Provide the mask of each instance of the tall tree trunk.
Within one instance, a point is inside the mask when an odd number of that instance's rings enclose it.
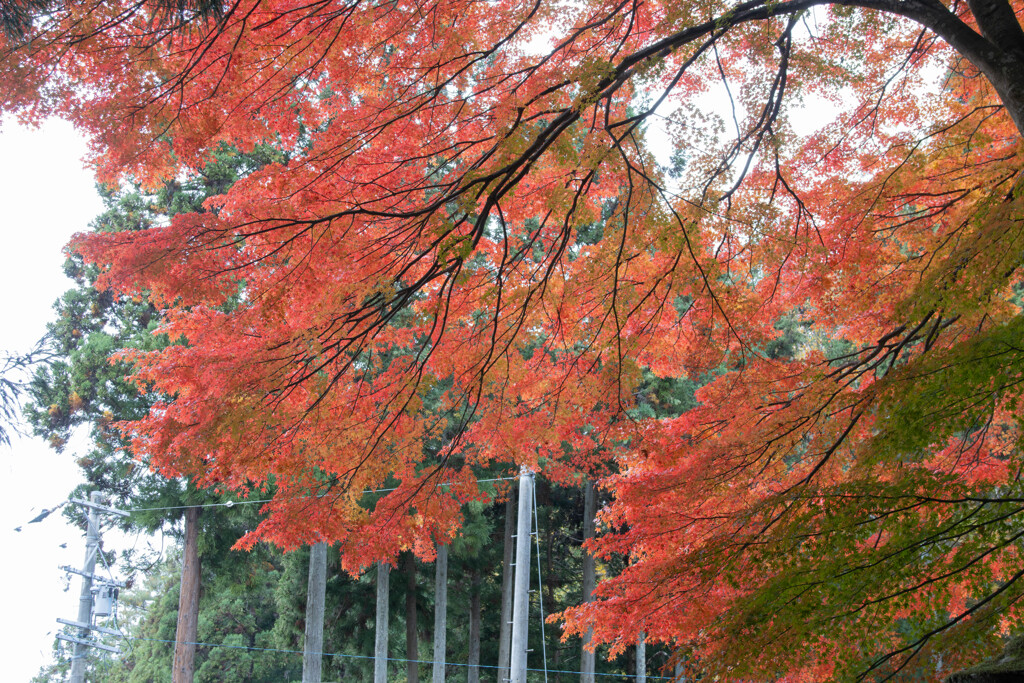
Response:
[[[481,572],[478,565],[471,572],[470,603],[469,644],[467,683],[479,683],[481,616]]]
[[[592,539],[595,534],[596,498],[592,480],[588,479],[585,487],[584,504],[583,535],[585,541]],[[596,568],[595,559],[588,551],[583,552],[583,574],[582,597],[584,603],[591,601],[596,582]],[[595,683],[595,653],[587,647],[590,643],[592,632],[589,628],[583,641],[581,656],[581,683]]]
[[[513,538],[515,524],[516,504],[513,486],[509,491],[505,506],[505,522],[504,526],[501,601],[497,679],[497,683],[501,683],[509,678],[512,608],[512,584]]]
[[[406,568],[407,586],[405,607],[406,611],[406,648],[407,670],[407,683],[418,683],[419,666],[418,661],[418,640],[417,589],[416,562],[415,555],[409,551],[406,556]]]
[[[556,611],[554,578],[553,567],[553,540],[554,534],[547,533],[545,543],[545,565],[544,574],[548,579],[544,587],[544,593],[546,596],[545,608],[544,615],[550,615]],[[552,668],[556,670],[561,669],[561,648],[556,640],[553,649],[553,659]],[[561,674],[556,672],[554,676],[555,683],[560,683],[561,679]],[[538,500],[538,515],[540,502]]]
[[[302,683],[320,683],[322,674],[323,644],[323,632],[326,584],[327,545],[324,541],[313,545],[310,550],[305,619],[305,638],[304,642]]]
[[[444,683],[446,664],[446,628],[447,606],[447,567],[448,549],[447,545],[440,545],[437,551],[435,581],[435,607],[433,651],[433,672],[432,683]]]
[[[375,636],[374,683],[386,683],[387,677],[388,653],[389,587],[390,565],[384,562],[378,562],[377,567],[376,588],[377,598],[376,611]]]
[[[198,550],[198,525],[199,507],[189,507],[185,514],[185,537],[175,647],[172,668],[172,683],[192,683],[194,674],[198,619],[201,565]]]

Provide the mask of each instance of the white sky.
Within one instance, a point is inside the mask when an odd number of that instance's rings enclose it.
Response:
[[[82,167],[87,143],[64,121],[48,121],[39,129],[25,129],[8,120],[0,128],[0,322],[0,350],[24,353],[44,334],[46,322],[53,316],[51,305],[72,283],[62,274],[62,248],[73,233],[84,230],[102,208],[90,173]],[[81,566],[85,538],[58,513],[37,524],[25,524],[43,509],[61,503],[82,478],[74,461],[73,444],[61,456],[54,453],[43,439],[12,439],[12,447],[0,446],[0,564],[0,584],[4,591],[4,613],[0,621],[0,639],[5,653],[3,680],[18,683],[29,681],[50,658],[57,617],[76,619],[80,581],[74,577],[66,593],[64,576],[57,565]]]

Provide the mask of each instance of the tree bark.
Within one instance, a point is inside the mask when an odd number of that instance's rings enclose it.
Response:
[[[596,497],[592,480],[588,479],[586,484],[584,496],[584,505],[583,534],[584,542],[594,538],[595,533]],[[596,582],[596,566],[595,559],[588,551],[584,550],[583,559],[582,602],[586,603],[591,601]],[[589,628],[582,644],[581,659],[581,683],[595,683],[595,652],[587,647],[591,640],[592,632]]]
[[[555,596],[555,588],[553,560],[553,544],[554,534],[547,533],[545,543],[545,565],[544,576],[549,577],[544,586],[544,593],[546,597],[544,614],[549,615],[557,611]],[[562,648],[557,643],[553,649],[553,661],[552,665],[555,670],[561,670],[561,654]],[[561,683],[561,673],[554,673],[555,683]],[[538,515],[540,502],[538,500]]]
[[[433,672],[432,683],[444,683],[446,664],[446,628],[447,606],[447,565],[448,549],[447,545],[438,546],[435,570],[435,605],[433,651]]]
[[[185,514],[185,536],[175,647],[172,668],[172,683],[192,683],[194,677],[196,644],[197,636],[201,565],[198,550],[198,525],[199,507],[189,507]]]
[[[470,599],[469,644],[467,683],[479,683],[480,677],[479,665],[480,661],[481,606],[481,572],[478,566],[472,570],[471,576]]]
[[[407,586],[405,607],[406,611],[406,635],[407,683],[418,683],[419,666],[418,661],[418,629],[416,560],[413,552],[408,552],[406,559],[406,570]]]
[[[387,678],[388,658],[389,580],[391,566],[383,562],[378,562],[377,569],[376,591],[377,595],[375,635],[374,683],[386,683]]]
[[[500,683],[509,678],[512,608],[512,587],[513,535],[515,526],[516,504],[513,486],[509,491],[505,506],[505,518],[503,544],[503,549],[501,602],[497,680]]]
[[[305,621],[305,638],[304,642],[302,683],[320,683],[322,675],[324,611],[325,606],[327,550],[327,543],[321,542],[313,545],[310,550]]]

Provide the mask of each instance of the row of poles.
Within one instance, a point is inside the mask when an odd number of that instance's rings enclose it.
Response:
[[[535,474],[524,466],[519,477],[519,490],[514,558],[512,619],[509,676],[506,680],[510,683],[527,683],[527,669],[530,579],[531,575],[531,528],[535,483]],[[321,679],[327,543],[318,543],[311,547],[309,578],[310,589],[307,595],[305,641],[303,665],[303,683],[319,683]],[[374,672],[374,683],[386,683],[388,659],[389,564],[378,563]],[[435,606],[434,652],[445,652],[444,603]],[[439,546],[438,551],[438,571],[435,578],[438,595],[447,595],[440,587],[447,581],[445,556],[448,546]],[[445,674],[445,661],[434,661],[432,683],[443,683]]]
[[[535,481],[534,473],[524,466],[519,477],[519,492],[515,541],[512,618],[510,660],[509,683],[526,683],[528,644],[531,527]],[[319,683],[321,672],[321,654],[323,647],[323,622],[324,582],[318,573],[326,570],[326,544],[318,543],[311,549],[309,586],[320,586],[319,590],[311,590],[307,597],[306,644],[304,658],[304,683]],[[386,683],[387,679],[389,565],[382,563],[378,565],[374,676],[374,683]],[[445,652],[444,604],[435,607],[434,652]],[[438,551],[438,565],[441,569],[434,578],[439,587],[446,581],[446,563],[442,555],[447,553],[447,546],[439,546]],[[434,662],[432,683],[443,683],[445,674],[445,661]],[[437,590],[438,595],[445,595],[445,591]]]
[[[523,466],[518,479],[519,490],[513,568],[510,658],[501,664],[509,666],[507,683],[527,683],[527,668],[530,596],[532,523],[534,519],[535,473]],[[96,558],[99,551],[98,513],[127,514],[99,504],[100,492],[93,492],[89,501],[74,501],[90,508],[84,567],[82,571],[68,570],[83,576],[77,622],[57,620],[81,628],[79,637],[58,636],[75,644],[70,683],[85,683],[87,648],[94,647],[117,652],[112,648],[87,639],[90,630],[104,632],[108,630],[93,625],[93,584],[98,578],[94,574]],[[303,683],[320,683],[322,673],[323,625],[325,601],[327,543],[318,543],[311,547],[303,665]],[[378,565],[374,676],[374,683],[386,683],[387,678],[389,565],[382,563]],[[444,605],[438,605],[435,611],[434,652],[445,652]],[[640,634],[637,644],[637,663],[636,680],[641,683],[646,682],[644,635]],[[438,548],[437,593],[447,595],[441,588],[447,580],[445,557],[448,546]],[[443,660],[435,663],[432,683],[444,683],[445,664]],[[593,681],[592,665],[584,674],[586,680]]]

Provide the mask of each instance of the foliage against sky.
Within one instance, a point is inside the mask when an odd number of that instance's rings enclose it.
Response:
[[[186,474],[211,487],[247,491],[273,484],[276,496],[255,535],[290,547],[324,537],[339,541],[350,569],[411,547],[428,556],[434,538],[454,534],[481,467],[528,465],[559,482],[598,473],[612,495],[599,548],[631,557],[630,567],[598,589],[603,601],[568,613],[569,626],[622,646],[643,627],[653,638],[691,648],[694,666],[738,676],[785,672],[790,678],[888,674],[915,654],[942,646],[949,666],[986,635],[1017,627],[1020,571],[1020,307],[1015,296],[1024,244],[1021,200],[1024,52],[1020,2],[904,0],[752,2],[312,2],[238,0],[204,21],[121,2],[61,4],[23,38],[7,37],[1,106],[31,117],[60,111],[93,135],[100,176],[148,181],[197,173],[224,142],[245,150],[268,142],[286,154],[205,203],[207,210],[140,233],[84,236],[75,246],[108,269],[100,282],[123,293],[151,296],[163,314],[162,332],[188,343],[126,355],[140,384],[172,397],[126,429],[136,449],[167,475]],[[697,405],[682,413],[643,410],[652,378],[700,380]],[[795,136],[790,119],[803,98],[824,98],[841,110],[811,136]],[[656,119],[675,149],[673,169],[659,167],[646,140]],[[732,106],[716,117],[700,107],[702,94],[725,91]],[[397,485],[367,509],[362,490]]]

